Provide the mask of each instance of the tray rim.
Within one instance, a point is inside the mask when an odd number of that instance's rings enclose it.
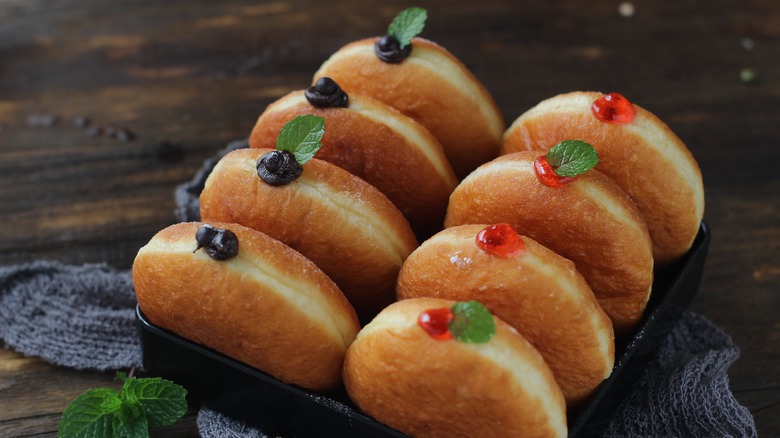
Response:
[[[699,231],[689,251],[679,260],[672,265],[678,265],[678,274],[662,297],[654,297],[657,302],[654,308],[644,314],[641,321],[634,330],[633,335],[625,344],[623,351],[615,359],[615,364],[609,377],[603,381],[589,400],[587,405],[578,413],[576,418],[569,423],[569,436],[575,436],[584,430],[589,419],[597,409],[599,404],[608,394],[611,387],[620,379],[620,375],[630,362],[637,350],[641,348],[643,335],[651,330],[658,321],[659,317],[665,310],[665,304],[675,296],[681,286],[680,280],[685,279],[696,266],[698,260],[703,265],[705,261],[711,239],[711,231],[706,221],[702,220]],[[659,344],[653,352],[655,356]]]

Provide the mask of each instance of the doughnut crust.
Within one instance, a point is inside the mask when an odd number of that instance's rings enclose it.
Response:
[[[303,174],[291,183],[280,186],[270,186],[257,176],[256,161],[271,149],[239,149],[228,154],[221,159],[208,178],[200,198],[202,220],[238,223],[262,232],[288,245],[310,259],[334,281],[351,302],[362,319],[370,319],[382,308],[394,300],[394,287],[398,272],[405,259],[417,246],[417,241],[407,221],[394,205],[376,189],[361,179],[334,165],[315,158],[303,165]]]
[[[683,142],[660,120],[648,111],[635,104],[636,118],[629,124],[617,124],[601,122],[591,112],[592,102],[605,95],[595,92],[574,92],[556,96],[542,102],[516,119],[503,137],[502,154],[525,150],[547,150],[562,140],[577,139],[591,143],[598,152],[600,159],[596,168],[609,177],[635,201],[646,222],[652,239],[655,262],[660,266],[676,260],[688,250],[698,232],[704,211],[704,198],[702,176],[697,163]]]
[[[349,95],[349,107],[318,108],[307,102],[303,91],[295,91],[271,104],[258,119],[249,139],[250,147],[274,148],[278,133],[284,125],[298,115],[313,114],[325,119],[326,131],[322,139],[322,147],[317,153],[317,158],[334,164],[367,181],[391,200],[409,221],[417,235],[427,237],[441,229],[449,195],[458,183],[454,173],[437,139],[419,124],[390,107],[370,98],[357,95]]]
[[[285,382],[314,390],[324,390],[336,387],[341,383],[341,369],[346,350],[358,332],[359,326],[355,312],[337,286],[309,260],[285,245],[263,234],[240,225],[211,222],[213,226],[233,231],[239,239],[239,255],[225,261],[215,261],[202,250],[196,251],[195,233],[202,223],[178,223],[160,231],[139,251],[132,268],[133,281],[139,306],[152,323],[197,343],[202,344],[270,374]]]
[[[429,309],[449,307],[455,302],[431,298],[416,298],[397,302],[386,308],[369,324],[363,328],[347,353],[344,370],[344,380],[348,394],[359,408],[379,421],[413,437],[565,437],[567,433],[565,405],[562,395],[549,369],[537,351],[517,332],[498,318],[494,318],[497,328],[495,335],[485,344],[469,344],[452,339],[445,341],[435,340],[417,325],[417,319],[421,312]]]
[[[481,166],[460,184],[451,196],[444,227],[471,223],[488,224],[505,222],[514,225],[520,234],[530,237],[550,249],[573,262],[592,290],[601,306],[613,322],[616,334],[620,334],[634,326],[640,319],[648,300],[653,278],[652,244],[644,221],[635,205],[625,193],[606,176],[593,169],[578,177],[575,181],[558,188],[544,186],[537,180],[532,163],[542,152],[527,151],[505,155]]]
[[[314,81],[322,77],[329,77],[335,80],[347,93],[372,97],[396,109],[415,120],[429,130],[440,142],[458,178],[462,178],[479,165],[497,156],[505,126],[503,116],[487,90],[466,68],[460,61],[442,47],[430,41],[420,38],[413,38],[411,55],[400,63],[392,64],[381,61],[374,53],[374,45],[378,38],[368,38],[348,44],[332,55],[314,75]]]
[[[486,306],[493,314],[518,330],[540,353],[552,371],[570,407],[585,400],[601,382],[610,375],[614,364],[614,336],[611,321],[599,306],[593,293],[571,262],[527,237],[523,237],[524,254],[514,257],[503,258],[491,255],[478,247],[475,242],[476,235],[487,225],[462,225],[443,230],[425,242],[407,258],[399,275],[397,286],[397,298],[431,297],[462,301],[476,300]]]

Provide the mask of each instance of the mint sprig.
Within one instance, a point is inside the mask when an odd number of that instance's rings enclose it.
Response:
[[[574,177],[584,173],[596,166],[599,160],[598,154],[590,143],[579,140],[565,140],[553,146],[547,153],[546,157],[549,164],[553,167],[556,174],[563,177]]]
[[[298,116],[286,124],[280,131],[276,141],[276,149],[286,151],[292,153],[295,157],[298,164],[302,165],[312,159],[321,146],[321,140],[325,131],[324,125],[326,121],[321,117],[309,114]]]
[[[117,378],[123,381],[122,389],[118,391],[108,388],[91,389],[80,395],[67,406],[62,415],[57,435],[62,438],[77,437],[107,437],[124,436],[133,438],[149,436],[148,428],[173,424],[187,412],[186,389],[172,382],[159,378],[141,378],[127,377],[122,373],[117,373]]]
[[[411,44],[411,40],[422,32],[427,18],[427,10],[419,7],[411,7],[400,12],[391,23],[388,28],[387,34],[396,38],[399,42],[402,49]]]
[[[449,330],[457,340],[469,343],[484,343],[490,341],[496,330],[496,326],[492,315],[479,301],[469,301],[467,302],[459,302],[453,305],[451,309],[454,317],[449,326]]]

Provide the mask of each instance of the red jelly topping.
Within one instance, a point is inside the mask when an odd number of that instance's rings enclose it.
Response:
[[[560,187],[577,179],[575,177],[563,177],[556,174],[553,167],[549,163],[546,156],[539,156],[534,163],[534,169],[538,180],[543,184],[550,187]]]
[[[524,251],[524,243],[514,226],[504,223],[489,226],[480,231],[476,237],[476,243],[478,247],[492,255],[502,258],[516,257],[522,255]]]
[[[437,340],[448,340],[453,338],[452,334],[449,330],[449,326],[454,317],[454,316],[450,308],[441,308],[437,309],[429,309],[422,312],[418,318],[418,325],[428,333],[432,337]]]
[[[599,98],[594,101],[591,108],[594,116],[598,119],[604,122],[611,123],[629,123],[633,121],[636,115],[636,111],[633,105],[625,97],[618,93],[611,93]]]

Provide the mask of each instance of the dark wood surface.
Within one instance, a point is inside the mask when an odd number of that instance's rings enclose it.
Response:
[[[384,4],[376,2],[149,1],[111,2],[92,0],[0,0],[0,266],[48,258],[68,263],[105,262],[124,269],[154,232],[173,222],[174,186],[190,178],[202,161],[231,140],[245,137],[266,105],[287,92],[307,86],[314,71],[332,52],[353,39],[382,34],[392,16],[411,2]],[[780,160],[780,7],[776,0],[634,1],[635,15],[626,18],[618,12],[619,1],[512,2],[485,0],[477,2],[425,1],[430,17],[423,35],[447,47],[486,85],[509,122],[542,99],[571,90],[618,91],[658,115],[687,143],[704,172],[707,219],[714,235],[701,288],[691,307],[711,319],[731,335],[743,354],[729,371],[731,389],[753,414],[761,437],[780,434],[780,178],[777,171]],[[86,388],[114,384],[110,374],[61,369],[0,348],[0,436],[53,435],[64,406]],[[73,121],[78,116],[89,118],[91,127],[117,127],[134,139],[92,135]],[[162,435],[193,435],[192,414],[180,425]]]

